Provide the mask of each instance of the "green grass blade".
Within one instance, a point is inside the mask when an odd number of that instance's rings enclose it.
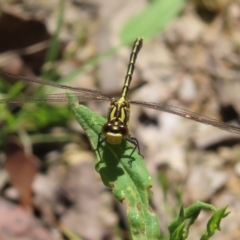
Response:
[[[46,79],[53,79],[54,77],[54,71],[55,70],[46,68],[46,65],[49,64],[53,63],[56,60],[59,49],[60,44],[60,40],[59,36],[63,26],[64,22],[64,14],[66,6],[65,7],[66,1],[67,0],[59,0],[59,11],[57,20],[55,33],[53,35],[51,39],[50,45],[45,58],[45,68],[42,73],[42,77]]]
[[[122,144],[114,146],[107,143],[103,143],[99,150],[100,156],[96,151],[97,158],[95,163],[96,169],[100,174],[103,182],[107,187],[111,188],[116,199],[125,203],[127,209],[127,213],[130,231],[132,239],[142,240],[143,239],[160,239],[160,231],[157,217],[151,210],[149,204],[149,196],[152,183],[151,178],[145,167],[143,160],[136,151],[132,156],[132,159],[128,159],[133,147],[125,141]],[[98,140],[98,135],[101,130],[102,125],[106,122],[106,119],[97,115],[83,105],[78,105],[78,101],[74,95],[67,93],[69,100],[71,109],[75,117],[86,133],[91,143],[93,149],[96,149]]]
[[[133,41],[137,36],[141,36],[145,39],[149,39],[160,33],[177,15],[183,7],[185,2],[184,0],[154,0],[156,1],[151,1],[147,7],[143,9],[140,13],[132,17],[125,25],[122,29],[120,36],[123,43],[129,43]]]

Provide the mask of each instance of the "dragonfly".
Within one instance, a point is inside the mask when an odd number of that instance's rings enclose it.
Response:
[[[122,91],[121,96],[118,100],[96,90],[78,87],[74,87],[63,85],[53,82],[21,76],[6,72],[0,71],[0,74],[3,75],[36,83],[50,86],[62,89],[71,90],[74,95],[78,98],[79,102],[83,102],[95,100],[100,101],[110,101],[110,104],[106,123],[103,125],[98,137],[97,151],[101,145],[105,141],[113,145],[119,145],[124,139],[135,145],[129,157],[131,157],[136,149],[141,156],[138,140],[130,135],[128,127],[130,112],[130,105],[137,105],[152,109],[177,115],[194,121],[213,126],[231,133],[240,134],[240,128],[197,113],[186,110],[175,106],[162,104],[163,103],[148,102],[133,100],[127,100],[127,96],[132,78],[138,53],[139,53],[143,43],[143,38],[137,38],[133,45]],[[15,104],[31,102],[48,102],[46,103],[55,102],[68,102],[68,99],[65,93],[59,93],[57,94],[48,94],[37,96],[29,96],[17,98],[8,98],[0,99],[0,103],[8,103]]]

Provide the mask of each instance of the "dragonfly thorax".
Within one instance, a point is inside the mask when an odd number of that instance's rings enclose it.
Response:
[[[110,143],[111,144],[120,144],[122,140],[123,139],[129,136],[128,125],[130,109],[130,105],[128,101],[122,101],[114,99],[112,99],[109,110],[107,123],[104,124],[102,128],[102,134],[106,136],[106,141]]]

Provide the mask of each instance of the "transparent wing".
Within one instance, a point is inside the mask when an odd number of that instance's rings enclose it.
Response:
[[[218,128],[232,133],[239,134],[240,134],[240,128],[236,126],[224,123],[219,121],[200,114],[189,111],[184,109],[169,105],[166,105],[158,103],[150,102],[134,101],[130,101],[131,104],[139,105],[145,107],[161,111],[170,113],[189,119],[202,123],[206,124],[211,125]]]
[[[0,71],[0,73],[2,76],[6,76],[21,80],[22,79],[27,81],[36,83],[40,84],[54,87],[62,89],[70,90],[75,92],[79,92],[88,94],[90,97],[90,95],[95,96],[101,96],[104,98],[109,98],[108,96],[98,91],[90,89],[83,88],[77,87],[73,87],[65,85],[63,85],[53,82],[41,80],[39,79],[26,77],[2,71]]]
[[[0,99],[0,104],[3,103],[11,103],[15,104],[19,103],[36,102],[48,102],[46,103],[54,102],[59,103],[64,102],[68,102],[68,99],[65,93],[61,93],[59,94],[50,94],[35,96],[30,96],[15,98],[10,98]],[[71,94],[73,94],[78,98],[79,102],[90,101],[111,101],[111,98],[107,96],[100,94],[93,93],[91,92],[75,93],[71,92]]]
[[[39,79],[32,78],[21,76],[6,72],[2,71],[0,71],[0,75],[11,77],[17,79],[22,79],[27,81],[36,83],[44,85],[52,86],[57,88],[69,90],[76,92],[71,94],[74,94],[79,100],[80,101],[110,101],[111,99],[110,97],[98,91],[90,89],[73,87],[60,84],[48,81],[44,81]],[[68,102],[68,100],[66,96],[67,95],[63,93],[61,94],[53,94],[34,96],[29,96],[17,98],[10,98],[0,99],[0,103],[14,103],[35,102]]]

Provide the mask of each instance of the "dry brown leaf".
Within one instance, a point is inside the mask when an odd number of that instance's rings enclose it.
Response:
[[[7,158],[4,164],[5,168],[9,174],[11,184],[18,190],[21,204],[27,211],[32,212],[32,183],[37,172],[38,166],[38,158],[33,155],[26,155],[22,147],[19,143],[15,137],[10,137],[7,144]]]

